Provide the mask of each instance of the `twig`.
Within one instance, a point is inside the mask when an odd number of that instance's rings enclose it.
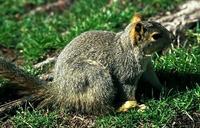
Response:
[[[41,69],[45,67],[47,65],[54,64],[57,58],[55,57],[51,57],[53,58],[48,58],[45,60],[41,62],[36,64],[37,65],[32,66],[36,69],[40,69],[39,68]]]

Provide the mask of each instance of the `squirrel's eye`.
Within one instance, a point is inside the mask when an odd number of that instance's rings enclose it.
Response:
[[[157,34],[152,35],[152,38],[155,40],[159,39],[160,37],[161,39],[161,34],[159,33],[155,33]]]
[[[135,27],[135,31],[138,32],[140,32],[142,28],[142,24],[141,23],[137,23]]]

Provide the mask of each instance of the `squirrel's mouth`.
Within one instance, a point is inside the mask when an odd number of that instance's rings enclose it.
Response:
[[[148,47],[144,47],[143,50],[143,52],[145,56],[149,56],[156,52],[154,49]]]
[[[142,49],[143,53],[147,56],[151,55],[155,53],[161,53],[165,51],[170,47],[170,43],[164,45],[159,43],[151,45],[146,45],[142,47]]]
[[[156,50],[151,49],[153,50],[148,49],[150,50],[143,50],[144,55],[147,56],[151,56],[155,53],[161,53],[165,50],[164,49]]]

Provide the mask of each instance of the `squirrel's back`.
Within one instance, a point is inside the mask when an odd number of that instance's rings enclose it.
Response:
[[[60,60],[60,58],[65,58],[65,60],[67,60],[73,58],[73,59],[78,58],[85,58],[89,59],[93,57],[94,57],[93,59],[107,50],[114,46],[115,46],[114,41],[113,43],[116,34],[112,32],[106,31],[89,31],[81,34],[75,38],[66,46],[58,57],[58,60]]]
[[[55,65],[54,73],[55,79],[61,76],[60,75],[64,76],[63,75],[65,74],[60,74],[60,71],[68,70],[70,68],[74,68],[71,66],[78,66],[78,64],[79,62],[88,60],[97,61],[104,65],[104,64],[108,64],[112,62],[108,62],[109,60],[111,61],[112,59],[112,50],[115,49],[116,46],[115,40],[116,33],[111,32],[107,31],[87,31],[89,32],[85,32],[73,39],[63,50],[58,57],[57,61]]]

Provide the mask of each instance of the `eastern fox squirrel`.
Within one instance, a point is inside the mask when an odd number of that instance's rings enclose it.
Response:
[[[118,107],[118,111],[125,111],[137,105],[135,98],[135,91],[137,87],[138,80],[142,77],[151,83],[157,89],[162,90],[163,87],[159,81],[152,67],[151,59],[151,55],[168,47],[172,43],[173,37],[171,33],[157,22],[149,21],[142,21],[141,16],[136,14],[129,25],[121,32],[117,33],[106,31],[89,31],[81,34],[70,42],[58,56],[54,71],[54,78],[53,82],[47,84],[43,81],[28,74],[14,65],[2,58],[0,58],[0,75],[11,80],[13,82],[30,90],[31,95],[37,95],[41,100],[40,106],[51,106],[66,110],[76,111],[86,113],[97,113],[108,112],[115,109],[116,102],[122,103]]]

